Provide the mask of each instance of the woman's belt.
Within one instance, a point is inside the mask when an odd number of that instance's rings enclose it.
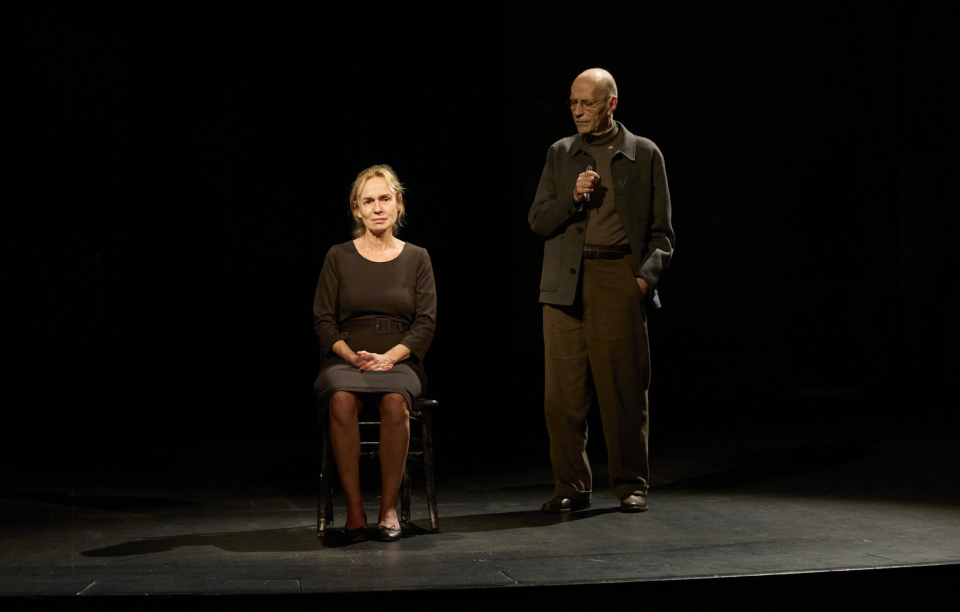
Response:
[[[410,328],[409,324],[396,321],[387,317],[378,317],[374,319],[346,321],[340,324],[340,332],[368,331],[372,332],[385,334],[392,333],[404,333]]]
[[[583,248],[583,259],[621,259],[632,252],[629,245],[607,246],[585,246]]]

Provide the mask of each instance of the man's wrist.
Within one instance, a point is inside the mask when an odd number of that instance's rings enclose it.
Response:
[[[581,211],[586,201],[585,196],[582,200],[578,199],[576,190],[574,190],[573,195],[573,201],[576,208],[577,212]]]

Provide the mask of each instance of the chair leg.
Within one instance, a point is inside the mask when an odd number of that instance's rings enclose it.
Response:
[[[436,492],[434,482],[433,456],[432,441],[431,412],[423,409],[421,417],[424,467],[429,511],[430,516],[431,530],[434,533],[439,532],[439,520],[437,508]]]
[[[401,521],[406,522],[410,522],[411,510],[411,480],[409,474],[409,467],[405,464],[402,478],[401,491]]]
[[[330,449],[329,426],[323,428],[323,444],[321,470],[318,499],[318,515],[317,534],[318,538],[322,538],[328,525],[332,524],[333,519],[332,496],[332,492],[333,480],[331,476],[331,471],[333,468],[333,463],[330,456],[331,448]]]
[[[327,525],[332,525],[334,516],[333,507],[333,497],[335,474],[331,473],[328,483],[328,492],[325,515]],[[330,471],[332,472],[336,470],[335,465],[331,460],[331,464]]]

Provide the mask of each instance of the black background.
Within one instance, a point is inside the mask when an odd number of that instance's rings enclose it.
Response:
[[[951,389],[958,335],[956,146],[959,107],[952,14],[872,5],[861,10],[770,7],[759,12],[717,6],[606,4],[587,14],[584,3],[431,13],[361,6],[303,12],[248,2],[203,8],[135,4],[109,7],[19,5],[7,43],[5,204],[6,388],[2,435],[6,448],[22,453],[116,447],[118,462],[141,448],[175,453],[183,443],[311,447],[317,440],[312,381],[320,363],[310,310],[317,277],[328,246],[348,239],[347,195],[356,172],[375,163],[390,163],[406,185],[410,224],[400,237],[430,250],[439,299],[437,336],[425,363],[433,396],[442,402],[435,443],[447,466],[479,457],[548,457],[542,414],[543,360],[538,289],[542,247],[525,222],[549,144],[575,131],[564,103],[574,76],[590,66],[610,69],[619,85],[618,121],[656,142],[666,156],[678,249],[660,288],[664,309],[650,314],[652,354],[652,445],[710,431],[720,423],[757,429],[828,427],[834,419],[956,425],[955,402],[941,396]],[[602,454],[600,435],[590,450]]]

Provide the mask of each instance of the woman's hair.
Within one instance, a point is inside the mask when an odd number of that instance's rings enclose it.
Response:
[[[367,231],[362,220],[356,213],[355,206],[359,207],[358,200],[368,180],[375,177],[383,178],[397,202],[397,219],[392,229],[393,235],[396,236],[404,224],[405,214],[405,205],[402,198],[405,189],[391,167],[387,165],[375,165],[360,172],[353,184],[350,194],[350,215],[353,222],[351,233],[354,238],[361,238]]]

